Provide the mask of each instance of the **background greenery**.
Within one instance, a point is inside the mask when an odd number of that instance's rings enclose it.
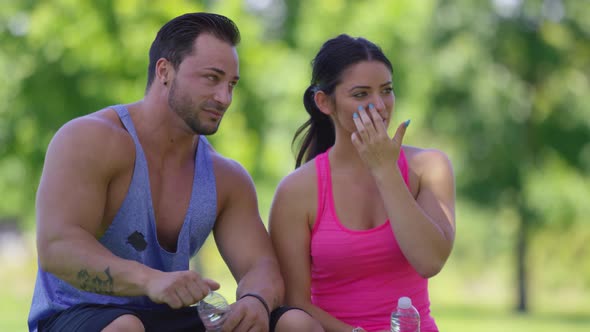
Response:
[[[293,133],[307,117],[300,99],[309,82],[310,61],[325,40],[341,33],[365,37],[381,45],[393,64],[397,104],[393,123],[413,119],[404,143],[444,150],[454,163],[457,180],[457,237],[454,252],[442,272],[431,280],[432,311],[442,331],[586,331],[590,329],[590,263],[589,257],[590,174],[590,1],[586,0],[413,0],[377,1],[216,0],[202,1],[92,0],[0,1],[0,68],[5,77],[0,82],[0,213],[0,331],[24,331],[36,272],[34,198],[46,147],[53,134],[64,122],[111,104],[132,102],[143,97],[149,46],[161,24],[186,11],[214,11],[231,17],[241,29],[243,42],[239,45],[241,77],[230,112],[211,141],[220,152],[241,162],[252,174],[257,186],[261,213],[265,221],[277,182],[293,168],[294,160],[290,145]],[[216,251],[213,241],[208,242],[198,258],[204,273],[222,282],[222,293],[233,299],[236,286]]]

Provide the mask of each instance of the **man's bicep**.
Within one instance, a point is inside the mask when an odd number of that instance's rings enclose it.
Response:
[[[99,229],[106,198],[107,180],[104,176],[103,164],[98,160],[100,154],[92,150],[92,145],[78,135],[76,130],[65,130],[65,132],[59,132],[49,146],[37,194],[36,204],[38,236],[42,239],[50,240],[54,237],[59,237],[67,232],[69,228],[83,229],[94,234]]]

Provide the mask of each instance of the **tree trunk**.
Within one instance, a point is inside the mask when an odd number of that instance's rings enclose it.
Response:
[[[519,227],[517,233],[516,254],[517,274],[516,272],[517,282],[517,306],[516,308],[517,312],[526,313],[528,310],[528,285],[527,281],[528,273],[526,258],[527,259],[529,231],[529,217],[524,208],[521,208]]]

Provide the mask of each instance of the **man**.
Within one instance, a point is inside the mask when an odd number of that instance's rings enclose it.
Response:
[[[44,168],[37,194],[37,245],[40,265],[29,320],[30,331],[204,331],[194,305],[220,284],[189,270],[189,259],[200,248],[212,229],[220,252],[238,283],[237,298],[223,327],[223,331],[269,331],[269,319],[280,331],[317,329],[316,322],[300,310],[291,310],[276,323],[284,308],[277,309],[283,300],[283,283],[267,233],[260,219],[254,186],[248,173],[237,163],[223,157],[212,150],[204,136],[215,133],[231,101],[233,89],[239,79],[237,44],[240,38],[238,28],[227,17],[206,13],[180,15],[163,26],[151,46],[147,88],[144,99],[129,105],[117,105],[71,121],[58,130],[48,148]]]

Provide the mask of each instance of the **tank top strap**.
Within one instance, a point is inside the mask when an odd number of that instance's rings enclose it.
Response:
[[[190,253],[197,252],[205,241],[214,225],[217,209],[217,198],[216,181],[211,153],[211,148],[207,139],[202,135],[200,135],[195,158],[195,175],[193,181],[193,191],[189,208],[188,215],[192,215],[197,221],[190,224],[190,231],[191,237],[195,238],[190,243]]]
[[[328,154],[329,150],[325,152],[316,156],[315,161],[317,177],[318,198],[317,213],[315,222],[314,229],[319,225],[319,221],[322,220],[323,215],[326,210],[328,203],[333,201],[332,192],[331,174]]]
[[[315,162],[317,177],[318,199],[316,221],[315,219],[314,230],[318,227],[319,223],[323,218],[322,217],[330,207],[329,204],[333,204],[334,201],[332,187],[332,182],[329,155],[329,148],[327,151],[316,156]],[[407,188],[410,189],[409,176],[409,168],[404,150],[401,148],[397,163]]]
[[[118,115],[126,130],[128,131],[137,147],[139,144],[138,136],[129,113],[125,105],[119,104],[120,105],[115,105],[111,106],[116,112]]]
[[[400,149],[400,154],[398,158],[398,162],[397,163],[407,187],[410,189],[409,176],[409,168],[404,150],[404,148]]]

